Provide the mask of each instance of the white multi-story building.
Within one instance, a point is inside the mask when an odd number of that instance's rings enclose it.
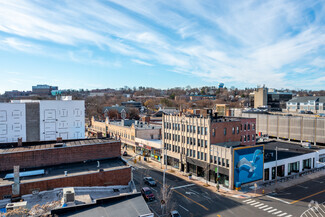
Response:
[[[71,98],[65,98],[62,100],[14,100],[9,103],[0,103],[0,143],[17,142],[18,138],[22,138],[22,142],[45,141],[56,140],[59,136],[64,140],[85,138],[85,109],[83,100],[71,100]]]
[[[314,113],[324,113],[325,111],[325,97],[315,96],[309,96],[307,97],[297,97],[292,99],[286,103],[287,110],[291,112],[307,111],[311,111]]]

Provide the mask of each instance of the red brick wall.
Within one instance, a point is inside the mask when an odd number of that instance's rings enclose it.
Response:
[[[241,140],[241,144],[244,145],[250,146],[251,145],[255,145],[256,143],[256,119],[254,118],[242,118],[241,121]],[[244,140],[244,136],[246,136],[246,143]],[[247,140],[248,136],[248,134],[250,138],[249,141]],[[254,138],[252,141],[252,137],[254,134]],[[245,128],[245,124],[246,126],[246,131]],[[249,124],[249,128],[248,130],[248,126]]]
[[[70,163],[79,162],[87,160],[96,159],[118,157],[122,154],[121,153],[120,142],[114,142],[110,143],[91,145],[83,145],[74,147],[56,148],[31,151],[2,154],[0,156],[0,171],[13,170],[13,165],[18,165],[22,168],[29,168],[47,166],[56,165],[66,163]]]
[[[211,139],[211,144],[233,141],[240,141],[241,134],[240,133],[240,122],[238,121],[232,121],[230,122],[215,122],[211,123],[211,130],[210,135]],[[236,129],[235,130],[235,134],[232,133],[232,128]],[[226,135],[224,135],[224,128],[226,128]],[[237,135],[237,127],[239,127],[239,132]],[[215,131],[215,136],[213,136],[213,128]]]
[[[106,171],[94,173],[75,176],[70,176],[59,178],[27,183],[20,183],[20,191],[21,195],[31,194],[33,189],[37,189],[40,191],[50,190],[55,188],[66,187],[71,187],[102,186],[123,185],[127,185],[131,179],[131,170],[129,167],[110,171]],[[12,188],[10,184],[6,186],[0,186],[0,199],[2,199],[4,195],[12,195]]]

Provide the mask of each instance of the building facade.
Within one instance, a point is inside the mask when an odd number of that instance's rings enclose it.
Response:
[[[286,103],[286,107],[289,112],[312,111],[310,112],[317,113],[325,113],[325,97],[318,97],[311,96],[309,97],[297,97],[292,99]]]
[[[83,100],[12,100],[11,103],[0,103],[0,143],[18,142],[18,138],[22,138],[22,142],[46,141],[55,140],[60,137],[64,140],[77,139],[81,139],[85,138],[85,109]]]
[[[43,96],[47,96],[51,95],[51,91],[56,90],[58,90],[58,87],[56,86],[52,86],[44,84],[42,85],[40,85],[32,86],[32,94]]]
[[[230,172],[232,156],[231,151],[231,147],[242,145],[250,146],[255,144],[255,123],[254,119],[228,118],[225,117],[192,115],[163,115],[163,130],[162,128],[163,143],[167,153],[167,164],[181,171],[194,174],[199,177],[202,177],[211,181],[216,182],[215,168],[218,166],[221,183],[228,187],[233,187],[231,174]]]

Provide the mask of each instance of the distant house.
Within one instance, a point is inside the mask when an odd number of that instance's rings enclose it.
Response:
[[[296,97],[290,100],[286,103],[287,109],[288,111],[292,112],[307,111],[311,111],[314,113],[325,113],[325,97],[323,96],[308,96],[306,97]]]
[[[116,110],[118,114],[118,116],[114,119],[122,119],[129,118],[129,108],[128,108],[124,106],[112,106],[108,107],[104,107],[103,112],[105,117],[108,117],[110,112],[111,111]]]

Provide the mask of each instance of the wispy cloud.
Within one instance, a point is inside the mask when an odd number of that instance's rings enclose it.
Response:
[[[134,62],[141,65],[149,66],[153,66],[154,65],[147,62],[136,59],[132,59],[132,62]]]
[[[68,59],[73,62],[83,64],[96,64],[107,67],[120,67],[119,63],[127,58],[131,61],[140,65],[160,67],[176,73],[198,77],[205,81],[216,82],[220,81],[253,86],[257,84],[264,84],[274,87],[294,87],[298,84],[304,86],[304,74],[310,70],[318,73],[319,78],[325,76],[325,72],[317,69],[325,68],[325,5],[323,1],[293,1],[287,0],[253,1],[211,1],[179,0],[172,3],[165,1],[122,0],[98,1],[73,1],[45,2],[23,0],[19,1],[0,1],[0,40],[2,49],[14,49],[20,52],[37,53],[41,55],[51,53],[53,57]],[[309,79],[314,80],[320,87],[325,84],[324,80],[314,77]]]

